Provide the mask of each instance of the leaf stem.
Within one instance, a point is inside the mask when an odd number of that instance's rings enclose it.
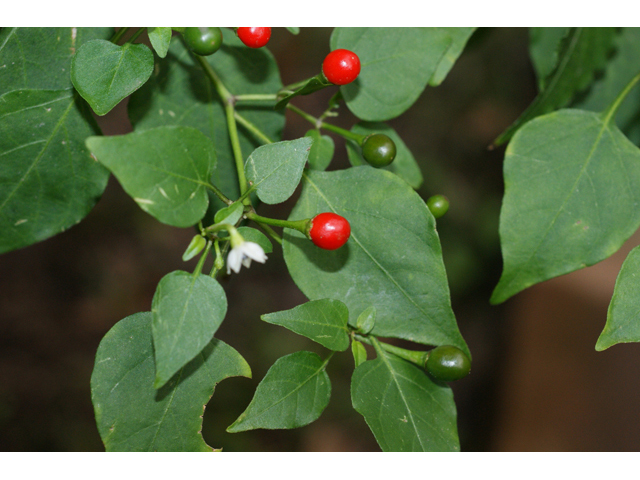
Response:
[[[277,94],[242,94],[234,96],[236,102],[247,101],[273,101],[277,100]]]
[[[604,123],[607,124],[611,122],[615,115],[620,105],[634,86],[637,84],[640,79],[640,73],[639,73],[631,79],[631,80],[618,95],[613,102],[604,113]]]
[[[279,227],[286,228],[294,229],[306,235],[307,228],[310,222],[310,219],[306,219],[295,221],[291,221],[278,219],[274,219],[265,217],[258,215],[254,212],[245,213],[246,218],[252,220],[256,222]]]
[[[133,34],[131,38],[130,38],[124,43],[126,44],[133,43],[146,29],[146,27],[141,27]]]
[[[193,273],[194,278],[195,277],[199,276],[202,270],[205,261],[207,257],[212,245],[212,241],[208,240],[205,248],[199,260]]]
[[[346,139],[355,141],[360,146],[367,135],[356,134],[350,131],[322,121],[323,120],[318,119],[303,111],[297,107],[291,104],[287,104],[287,108],[301,116],[312,124],[317,128],[322,128],[333,132],[341,136]]]
[[[230,205],[234,203],[235,202],[231,200],[223,194],[221,190],[218,189],[218,188],[211,184],[207,183],[206,187],[213,191],[214,194],[224,203],[228,205]]]
[[[256,126],[251,122],[242,116],[235,110],[234,115],[235,120],[248,130],[261,141],[266,144],[270,144],[274,142]]]
[[[424,368],[425,364],[430,352],[426,351],[416,351],[404,349],[384,342],[380,342],[375,336],[363,336],[358,334],[354,334],[354,338],[359,341],[372,345],[376,348],[376,352],[380,355],[379,349],[389,352],[422,368]]]
[[[256,222],[260,227],[280,245],[283,243],[282,238],[278,233],[273,230],[270,226],[260,222]]]

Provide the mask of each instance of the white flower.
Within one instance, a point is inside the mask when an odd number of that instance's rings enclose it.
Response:
[[[256,243],[242,240],[242,242],[234,245],[227,258],[227,274],[230,274],[232,269],[235,273],[239,272],[242,265],[249,269],[252,260],[262,263],[265,263],[267,257],[262,247]]]

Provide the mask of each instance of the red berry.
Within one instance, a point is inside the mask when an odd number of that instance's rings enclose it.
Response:
[[[337,85],[345,85],[355,80],[360,73],[361,67],[359,57],[354,53],[345,49],[336,49],[328,54],[323,63],[322,70],[328,81]]]
[[[349,222],[344,218],[334,213],[327,212],[316,215],[312,220],[309,231],[309,235],[313,243],[318,247],[329,250],[334,250],[339,248],[346,243],[350,236],[351,230]]]
[[[237,34],[241,41],[247,46],[251,48],[261,48],[267,44],[271,35],[271,27],[238,27]]]

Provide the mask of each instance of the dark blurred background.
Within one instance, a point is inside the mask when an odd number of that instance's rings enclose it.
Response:
[[[498,234],[504,148],[491,151],[486,147],[530,104],[536,93],[535,78],[529,61],[527,29],[515,28],[479,29],[441,87],[429,88],[409,111],[388,123],[400,134],[420,164],[426,181],[419,192],[425,200],[438,192],[450,198],[451,208],[438,224],[457,319],[474,357],[472,375],[452,384],[456,400],[462,450],[471,451],[634,451],[640,449],[640,365],[640,345],[617,345],[599,354],[593,348],[604,323],[617,272],[628,251],[640,242],[640,237],[634,237],[616,255],[598,265],[534,286],[498,307],[487,303],[502,270]],[[194,231],[164,226],[140,210],[112,177],[103,198],[84,221],[62,234],[35,245],[0,256],[0,451],[103,451],[93,416],[89,384],[95,352],[103,335],[119,320],[135,312],[148,311],[158,280],[175,269],[193,270],[193,261],[185,265],[180,258]],[[291,308],[307,301],[287,275],[281,252],[276,250],[265,265],[254,264],[251,269],[221,281],[229,298],[229,312],[216,336],[235,347],[252,366],[253,379],[231,378],[220,383],[205,413],[203,434],[208,444],[229,451],[380,451],[362,417],[351,408],[349,390],[353,360],[349,352],[335,356],[327,369],[332,381],[332,400],[319,420],[302,429],[229,434],[224,431],[247,406],[259,381],[278,357],[302,349],[320,351],[317,345],[284,329],[259,321],[260,314]],[[278,27],[268,45],[279,64],[284,85],[316,74],[329,48],[330,28],[303,28],[297,37]],[[105,134],[121,134],[130,131],[125,101],[100,121]],[[324,111],[333,88],[297,98],[294,103],[315,116]],[[288,111],[284,139],[300,138],[312,126]],[[283,204],[263,207],[260,213],[285,219],[296,198]],[[348,167],[343,141],[335,136],[336,154],[330,170]],[[331,122],[348,129],[357,121],[344,106]]]

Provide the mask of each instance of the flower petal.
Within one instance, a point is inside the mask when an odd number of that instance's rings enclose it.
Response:
[[[245,255],[251,259],[256,261],[260,263],[265,263],[267,257],[264,251],[260,245],[253,242],[245,241],[241,247],[243,251],[244,255]]]

